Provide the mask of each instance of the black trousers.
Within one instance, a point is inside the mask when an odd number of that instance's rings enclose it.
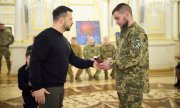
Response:
[[[36,101],[35,103],[35,98],[30,95],[32,94],[25,94],[27,95],[23,95],[24,105],[23,104],[24,108],[38,108],[37,105]]]

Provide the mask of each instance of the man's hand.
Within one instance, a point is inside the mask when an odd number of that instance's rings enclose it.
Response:
[[[45,94],[50,94],[50,92],[49,92],[44,88],[40,88],[42,89],[37,90],[32,93],[34,96],[35,97],[35,101],[39,104],[44,104],[45,102]]]
[[[94,60],[93,67],[97,69],[100,69],[100,67],[97,61]]]
[[[110,62],[112,62],[112,59],[110,58],[108,59],[102,63],[99,64],[100,68],[104,70],[106,70],[111,69]]]

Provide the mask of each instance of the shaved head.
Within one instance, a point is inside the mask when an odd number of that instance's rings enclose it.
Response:
[[[107,36],[105,36],[103,37],[104,45],[108,45],[109,43],[109,37]]]
[[[88,40],[89,45],[94,45],[94,39],[91,35],[90,37],[89,35]]]
[[[71,44],[73,45],[77,43],[76,41],[76,37],[72,37],[71,40]]]
[[[109,37],[108,36],[104,36],[103,39],[109,39]]]
[[[119,13],[123,13],[127,11],[129,14],[130,12],[131,17],[132,16],[132,12],[131,8],[128,4],[124,3],[121,3],[117,5],[112,12],[112,16],[117,10]]]

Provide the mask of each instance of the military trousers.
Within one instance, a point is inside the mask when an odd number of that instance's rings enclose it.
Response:
[[[117,93],[119,100],[119,108],[142,108],[141,104],[142,105],[143,96],[143,92],[141,93],[131,93],[127,92],[129,93],[124,92],[124,93],[117,92]]]
[[[68,73],[70,76],[70,81],[73,82],[74,80],[74,76],[72,68],[72,65],[69,64],[68,69]],[[82,74],[83,70],[84,69],[78,69],[78,70],[75,77],[76,79],[80,79],[80,75]]]
[[[8,70],[8,74],[11,70],[11,65],[10,56],[10,52],[8,47],[0,47],[0,70],[1,72],[2,62],[2,57],[4,56],[6,60]]]
[[[111,79],[115,79],[115,71],[112,70],[110,74],[110,76],[113,78]]]
[[[73,82],[74,80],[74,75],[72,69],[72,67],[69,63],[68,69],[68,73],[70,76],[70,82]]]
[[[97,78],[98,80],[99,76],[99,75],[101,71],[100,69],[98,70],[97,68],[95,75],[94,73],[94,78]],[[105,70],[104,69],[105,79],[108,79],[108,72],[109,71]]]
[[[92,74],[90,70],[90,68],[86,68],[85,70],[87,73],[89,77],[89,80],[92,80]]]
[[[98,78],[101,71],[102,70],[96,70],[96,74],[95,72],[94,77],[97,77]],[[108,73],[108,71],[106,70],[104,70],[105,79],[107,80],[109,78]],[[113,80],[115,77],[115,72],[112,70],[110,74],[110,75],[112,78]]]

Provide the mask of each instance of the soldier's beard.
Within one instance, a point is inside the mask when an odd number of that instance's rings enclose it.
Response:
[[[124,29],[128,28],[128,23],[129,23],[127,19],[123,18],[124,22],[124,23],[121,27],[121,29]]]

